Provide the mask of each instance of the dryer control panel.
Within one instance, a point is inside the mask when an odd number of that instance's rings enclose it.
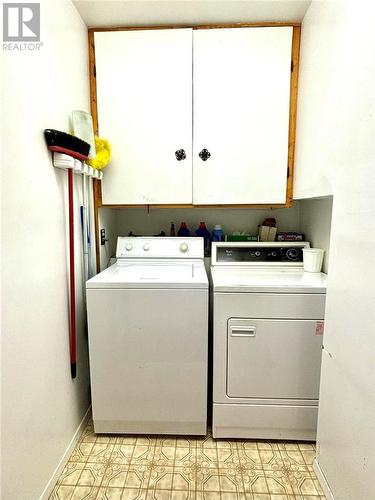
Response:
[[[241,242],[234,242],[230,243],[213,243],[212,248],[212,265],[258,265],[266,266],[271,265],[299,267],[303,267],[303,254],[302,249],[311,247],[308,242]]]

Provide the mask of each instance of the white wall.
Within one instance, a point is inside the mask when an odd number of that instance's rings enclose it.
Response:
[[[105,231],[106,241],[104,245],[100,245],[100,269],[103,270],[108,267],[111,256],[115,255],[116,250],[117,236],[117,216],[118,210],[110,208],[104,207],[99,209],[99,230],[104,229]]]
[[[52,168],[51,157],[44,142],[43,129],[52,128],[69,131],[68,117],[72,109],[89,109],[88,78],[87,30],[70,0],[42,0],[41,5],[41,38],[43,45],[39,52],[3,52],[4,71],[2,77],[4,85],[2,117],[5,123],[3,131],[2,242],[2,416],[2,500],[34,500],[39,498],[63,455],[89,405],[87,342],[85,335],[82,294],[82,270],[78,206],[76,206],[77,303],[78,375],[76,380],[71,380],[68,337],[69,332],[66,218],[66,191],[67,173]],[[75,197],[80,197],[79,178],[75,180]]]
[[[297,202],[289,209],[263,209],[265,210],[251,209],[209,208],[165,209],[158,209],[150,207],[149,213],[145,208],[134,208],[120,209],[116,210],[117,214],[116,230],[119,235],[127,235],[129,231],[141,235],[154,235],[159,234],[161,230],[165,231],[166,235],[169,235],[171,222],[175,222],[176,234],[182,220],[186,222],[193,236],[198,226],[200,221],[205,221],[210,232],[215,224],[221,224],[223,228],[224,232],[243,231],[252,234],[257,234],[258,230],[257,226],[267,217],[275,217],[279,231],[290,230],[299,230],[299,207]]]
[[[374,29],[375,3],[371,1],[313,1],[305,17],[302,29],[300,94],[298,114],[296,177],[296,196],[301,198],[326,194],[334,194],[331,234],[330,258],[318,428],[318,463],[336,500],[369,500],[375,498],[374,482],[375,472],[375,306],[375,139],[375,33]]]
[[[300,208],[300,229],[305,235],[306,240],[310,242],[313,247],[317,248],[321,248],[325,251],[322,271],[328,273],[330,237],[332,210],[332,197],[305,200],[301,200],[299,204]]]
[[[74,0],[74,3],[88,26],[92,27],[125,26],[137,26],[210,24],[248,22],[301,21],[309,5],[311,0],[228,0],[161,0],[157,1],[143,0],[125,0],[121,1],[115,0]]]
[[[333,190],[332,178],[336,167],[336,149],[341,147],[341,139],[339,129],[340,124],[336,119],[345,109],[345,92],[337,88],[346,83],[339,80],[340,76],[337,70],[337,59],[336,44],[339,51],[341,42],[336,41],[340,4],[344,4],[346,0],[340,1],[324,0],[320,2],[314,2],[305,16],[302,29],[298,91],[296,136],[293,197],[295,199],[332,195]],[[316,18],[316,14],[319,3],[322,4]]]

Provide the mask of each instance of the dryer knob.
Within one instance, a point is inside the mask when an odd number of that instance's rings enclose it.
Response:
[[[290,248],[286,250],[286,255],[288,259],[294,261],[298,260],[299,256],[299,253],[297,248]]]
[[[126,251],[131,251],[133,247],[131,243],[127,243],[125,247]]]
[[[148,251],[150,249],[150,245],[149,243],[145,243],[143,246],[144,251]]]
[[[187,243],[182,243],[180,246],[180,250],[182,253],[186,253],[187,252],[189,247],[188,247]]]

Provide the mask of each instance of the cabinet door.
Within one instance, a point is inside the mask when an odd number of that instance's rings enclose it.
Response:
[[[192,202],[192,29],[160,30],[95,32],[95,50],[98,116],[100,136],[107,137],[112,143],[112,161],[105,173],[102,183],[103,204],[183,204]],[[183,149],[187,157],[178,161],[174,152]]]
[[[194,74],[194,108],[193,203],[198,204],[242,204],[285,203],[288,159],[289,112],[292,40],[293,29],[289,27],[249,28],[198,30],[193,32]],[[206,148],[211,155],[205,162],[198,154]]]

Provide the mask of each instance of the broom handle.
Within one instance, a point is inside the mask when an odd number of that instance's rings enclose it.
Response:
[[[71,374],[72,378],[76,378],[76,321],[75,298],[75,273],[74,250],[74,212],[73,169],[68,169],[68,182],[69,204],[69,234],[70,268],[70,352]]]

